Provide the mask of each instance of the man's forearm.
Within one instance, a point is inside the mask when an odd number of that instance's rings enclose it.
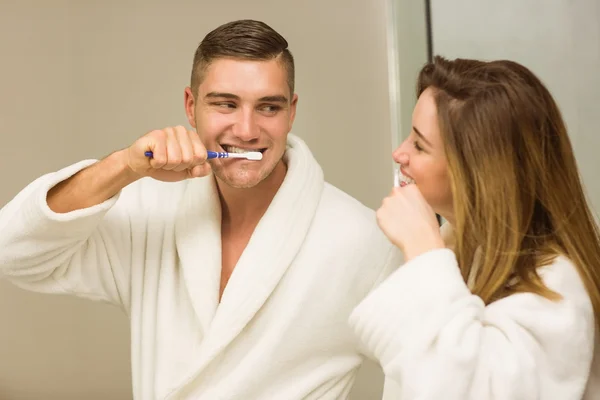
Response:
[[[100,204],[114,196],[123,188],[140,178],[127,166],[126,156],[127,149],[113,153],[102,160],[80,171],[68,179],[59,183],[49,190],[47,197],[47,203],[50,209],[57,213],[66,213]]]

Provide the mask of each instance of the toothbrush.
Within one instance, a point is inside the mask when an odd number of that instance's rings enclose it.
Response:
[[[400,187],[400,184],[399,167],[395,168],[394,169],[394,187]]]
[[[262,159],[262,153],[260,152],[235,153],[222,152],[207,151],[208,156],[207,159],[220,158],[238,158],[250,160],[258,161]],[[152,151],[146,151],[144,156],[152,158],[153,156]]]

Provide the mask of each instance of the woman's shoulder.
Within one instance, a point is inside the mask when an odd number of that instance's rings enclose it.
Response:
[[[567,298],[580,298],[589,303],[589,297],[582,277],[575,263],[570,259],[563,255],[557,255],[551,262],[544,266],[538,268],[538,273],[547,287],[552,290]]]
[[[530,320],[525,325],[531,324],[536,325],[544,321],[548,322],[553,319],[553,315],[562,321],[561,325],[574,325],[574,318],[590,327],[594,326],[594,312],[591,300],[583,280],[574,262],[565,256],[559,255],[543,266],[538,268],[537,272],[545,286],[559,296],[556,298],[547,298],[543,295],[526,292],[518,292],[490,304],[489,311],[493,312],[511,310],[509,313],[518,319]]]

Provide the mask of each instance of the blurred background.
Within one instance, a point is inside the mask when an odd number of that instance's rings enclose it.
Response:
[[[508,58],[525,64],[545,81],[563,110],[588,192],[596,210],[600,205],[600,183],[595,178],[600,162],[594,153],[600,142],[597,131],[600,121],[600,4],[595,0],[507,0],[501,3],[490,0],[338,0],[298,2],[267,0],[216,2],[149,0],[0,0],[0,207],[35,177],[85,158],[100,158],[129,144],[148,130],[186,123],[183,105],[183,89],[188,85],[193,54],[204,35],[222,23],[241,18],[261,19],[286,37],[296,61],[296,86],[299,97],[297,118],[292,132],[307,141],[324,170],[326,179],[370,207],[376,209],[392,185],[391,150],[409,133],[417,71],[434,54],[454,57],[491,59]],[[0,280],[0,400],[130,399],[129,330],[127,317],[114,307],[75,298],[28,293]],[[383,380],[380,368],[369,360],[362,368],[352,396],[354,400],[381,398]]]

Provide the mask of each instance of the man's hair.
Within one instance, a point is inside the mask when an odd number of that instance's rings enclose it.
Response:
[[[191,76],[191,88],[195,98],[207,67],[215,60],[224,58],[263,61],[278,59],[287,71],[287,81],[290,91],[290,100],[294,92],[294,62],[292,54],[288,49],[288,43],[286,39],[265,23],[253,20],[238,20],[221,25],[206,35],[195,52]]]

